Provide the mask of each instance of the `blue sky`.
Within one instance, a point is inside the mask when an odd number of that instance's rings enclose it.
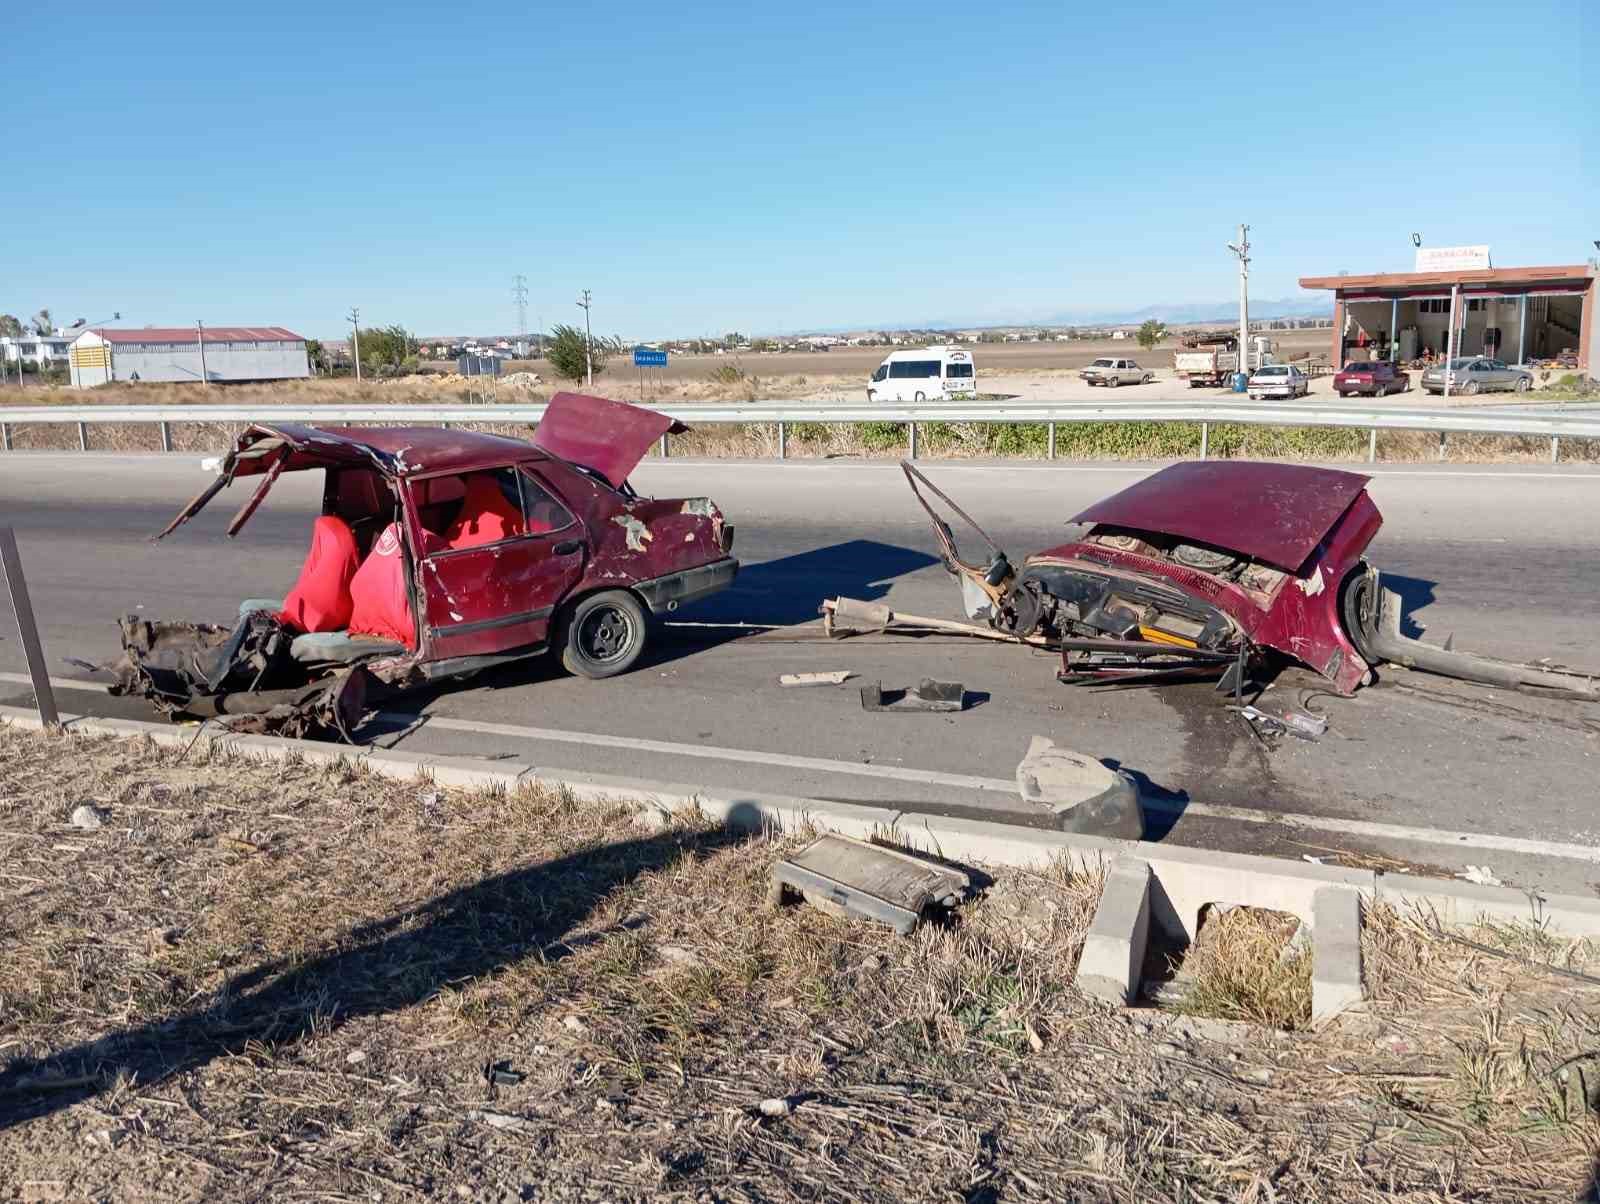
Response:
[[[1253,296],[1293,296],[1300,274],[1409,269],[1413,229],[1434,245],[1489,242],[1498,265],[1582,262],[1600,235],[1600,85],[1593,0],[1445,3],[1420,20],[1389,4],[1261,5],[1104,5],[645,5],[622,0],[606,6],[394,5],[99,5],[14,10],[0,42],[0,73],[11,143],[0,199],[0,311],[97,320],[119,309],[129,324],[276,323],[335,338],[348,308],[428,334],[514,329],[511,276],[528,276],[531,323],[579,320],[576,291],[592,289],[596,329],[638,337],[912,322],[1030,320],[1074,309],[1228,300],[1236,294],[1228,243],[1239,220],[1252,223]]]

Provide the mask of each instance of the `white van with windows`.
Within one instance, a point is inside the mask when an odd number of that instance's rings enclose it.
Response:
[[[976,395],[975,366],[971,352],[958,345],[934,345],[892,352],[872,374],[867,387],[867,401],[918,402]]]

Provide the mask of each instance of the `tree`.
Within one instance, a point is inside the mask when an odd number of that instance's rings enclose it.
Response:
[[[13,314],[0,314],[0,336],[18,337],[23,334],[23,323]]]
[[[41,308],[32,320],[35,335],[44,336],[52,334],[52,317],[48,308]]]
[[[310,366],[313,372],[326,374],[329,368],[329,358],[324,346],[319,340],[308,338],[305,344]]]
[[[584,380],[586,372],[586,341],[585,331],[565,324],[555,326],[546,342],[546,358],[559,376],[575,382]],[[590,350],[594,374],[598,375],[608,354],[606,348],[598,344]]]
[[[359,330],[359,341],[362,363],[376,375],[385,370],[392,372],[400,370],[408,357],[413,356],[417,349],[416,341],[401,324],[393,324],[386,327],[363,328]]]
[[[1160,343],[1167,333],[1167,327],[1162,323],[1154,319],[1149,319],[1142,324],[1137,333],[1137,339],[1141,347],[1146,350],[1152,349]]]

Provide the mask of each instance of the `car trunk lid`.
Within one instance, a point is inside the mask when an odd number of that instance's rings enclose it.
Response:
[[[531,437],[533,445],[565,461],[593,471],[619,489],[653,443],[666,433],[682,433],[690,429],[671,417],[646,408],[594,396],[565,392],[555,394]]]
[[[1071,521],[1162,533],[1241,553],[1289,572],[1296,572],[1362,491],[1370,478],[1361,474],[1298,465],[1202,461],[1171,465],[1075,515]]]

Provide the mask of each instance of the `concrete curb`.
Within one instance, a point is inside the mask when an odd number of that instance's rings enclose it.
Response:
[[[1118,1005],[1133,1004],[1139,992],[1148,937],[1151,866],[1146,862],[1129,857],[1116,859],[1109,871],[1081,953],[1073,982],[1082,992]]]
[[[63,724],[71,732],[127,738],[148,738],[168,747],[203,741],[231,753],[265,759],[300,758],[319,765],[350,762],[387,777],[408,780],[425,777],[446,786],[511,790],[530,785],[560,790],[585,803],[624,802],[661,817],[691,806],[737,830],[820,828],[860,837],[885,836],[901,846],[957,860],[1031,869],[1058,862],[1112,866],[1079,969],[1088,992],[1121,1001],[1133,999],[1151,922],[1181,942],[1194,938],[1202,908],[1215,902],[1293,913],[1313,934],[1314,1014],[1322,1020],[1362,999],[1360,951],[1361,906],[1379,902],[1431,911],[1442,923],[1460,925],[1483,920],[1539,923],[1571,937],[1600,936],[1600,899],[1523,893],[1515,890],[1162,844],[1114,840],[1011,825],[786,796],[727,793],[691,783],[666,783],[569,771],[552,772],[526,763],[349,747],[280,738],[182,729],[159,723],[63,715]],[[43,725],[32,710],[0,706],[0,722],[38,731]]]

